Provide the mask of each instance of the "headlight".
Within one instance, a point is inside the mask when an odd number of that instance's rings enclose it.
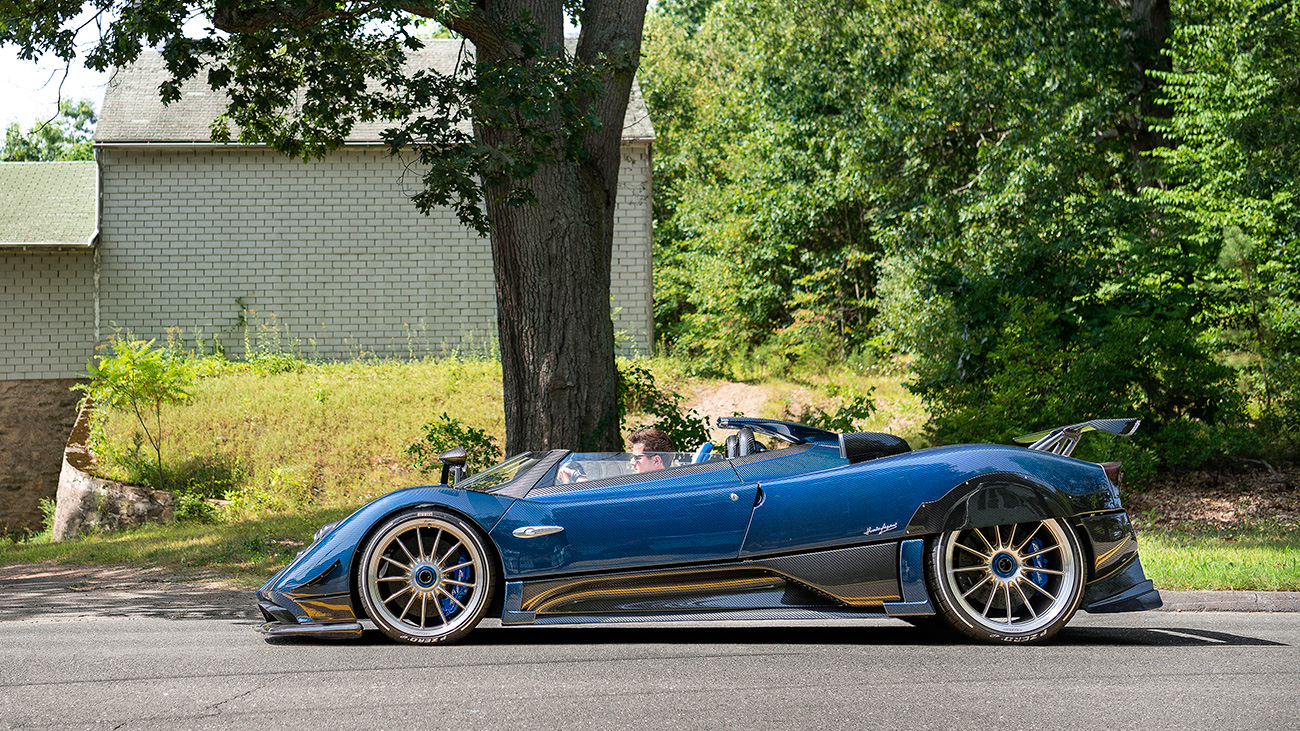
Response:
[[[313,535],[313,543],[319,541],[324,536],[333,530],[341,521],[336,521],[327,524],[319,528]]]

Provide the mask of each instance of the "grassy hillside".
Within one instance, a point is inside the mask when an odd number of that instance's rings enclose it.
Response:
[[[291,558],[310,538],[317,527],[388,491],[437,480],[419,473],[405,449],[423,435],[423,425],[445,414],[494,437],[498,446],[504,444],[499,363],[490,359],[315,364],[289,359],[236,364],[207,358],[197,361],[192,396],[185,404],[163,409],[165,486],[185,496],[178,523],[91,535],[62,545],[45,542],[42,536],[0,542],[0,565],[44,561],[167,567],[179,573],[219,577],[243,585],[256,585]],[[798,420],[840,418],[857,430],[890,431],[924,447],[925,409],[902,387],[903,373],[886,370],[847,369],[776,376],[756,375],[745,383],[686,377],[682,363],[660,359],[639,362],[653,372],[657,384],[682,395],[682,403],[715,417],[739,411],[747,415]],[[1242,523],[1227,533],[1204,530],[1203,524],[1169,527],[1158,521],[1161,513],[1174,514],[1171,500],[1149,501],[1162,490],[1133,496],[1140,525],[1150,527],[1142,536],[1143,563],[1158,585],[1169,588],[1300,589],[1300,534],[1292,522]],[[135,482],[156,480],[151,450],[132,439],[140,428],[133,413],[111,413],[95,448],[103,475]],[[646,422],[645,415],[632,414],[625,428]]]

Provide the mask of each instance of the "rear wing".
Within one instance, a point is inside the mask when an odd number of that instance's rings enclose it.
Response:
[[[1141,423],[1141,419],[1098,419],[1021,436],[1013,438],[1013,442],[1023,445],[1032,450],[1048,452],[1068,457],[1073,451],[1082,435],[1092,431],[1101,431],[1120,436],[1131,436]]]

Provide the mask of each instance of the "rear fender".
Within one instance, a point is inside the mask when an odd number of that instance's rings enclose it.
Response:
[[[939,499],[920,504],[908,523],[908,535],[946,532],[975,527],[979,528],[1071,516],[1075,512],[1068,496],[1046,484],[1024,475],[1009,473],[991,473],[970,479],[955,487]]]

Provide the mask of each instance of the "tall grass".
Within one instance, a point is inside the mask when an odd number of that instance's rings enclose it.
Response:
[[[237,517],[254,517],[263,513],[356,504],[392,490],[426,482],[402,452],[421,435],[421,426],[445,412],[467,424],[496,435],[504,432],[500,363],[493,360],[459,358],[411,362],[377,361],[319,364],[291,360],[272,370],[215,362],[209,358],[197,363],[198,370],[209,374],[196,382],[189,404],[163,409],[165,451],[171,464],[162,487],[232,501]],[[112,452],[112,445],[130,445],[136,426],[127,413],[109,413],[99,451]],[[100,459],[100,467],[107,477],[131,480],[149,478],[148,469],[132,469],[138,457],[128,449],[117,460]]]

